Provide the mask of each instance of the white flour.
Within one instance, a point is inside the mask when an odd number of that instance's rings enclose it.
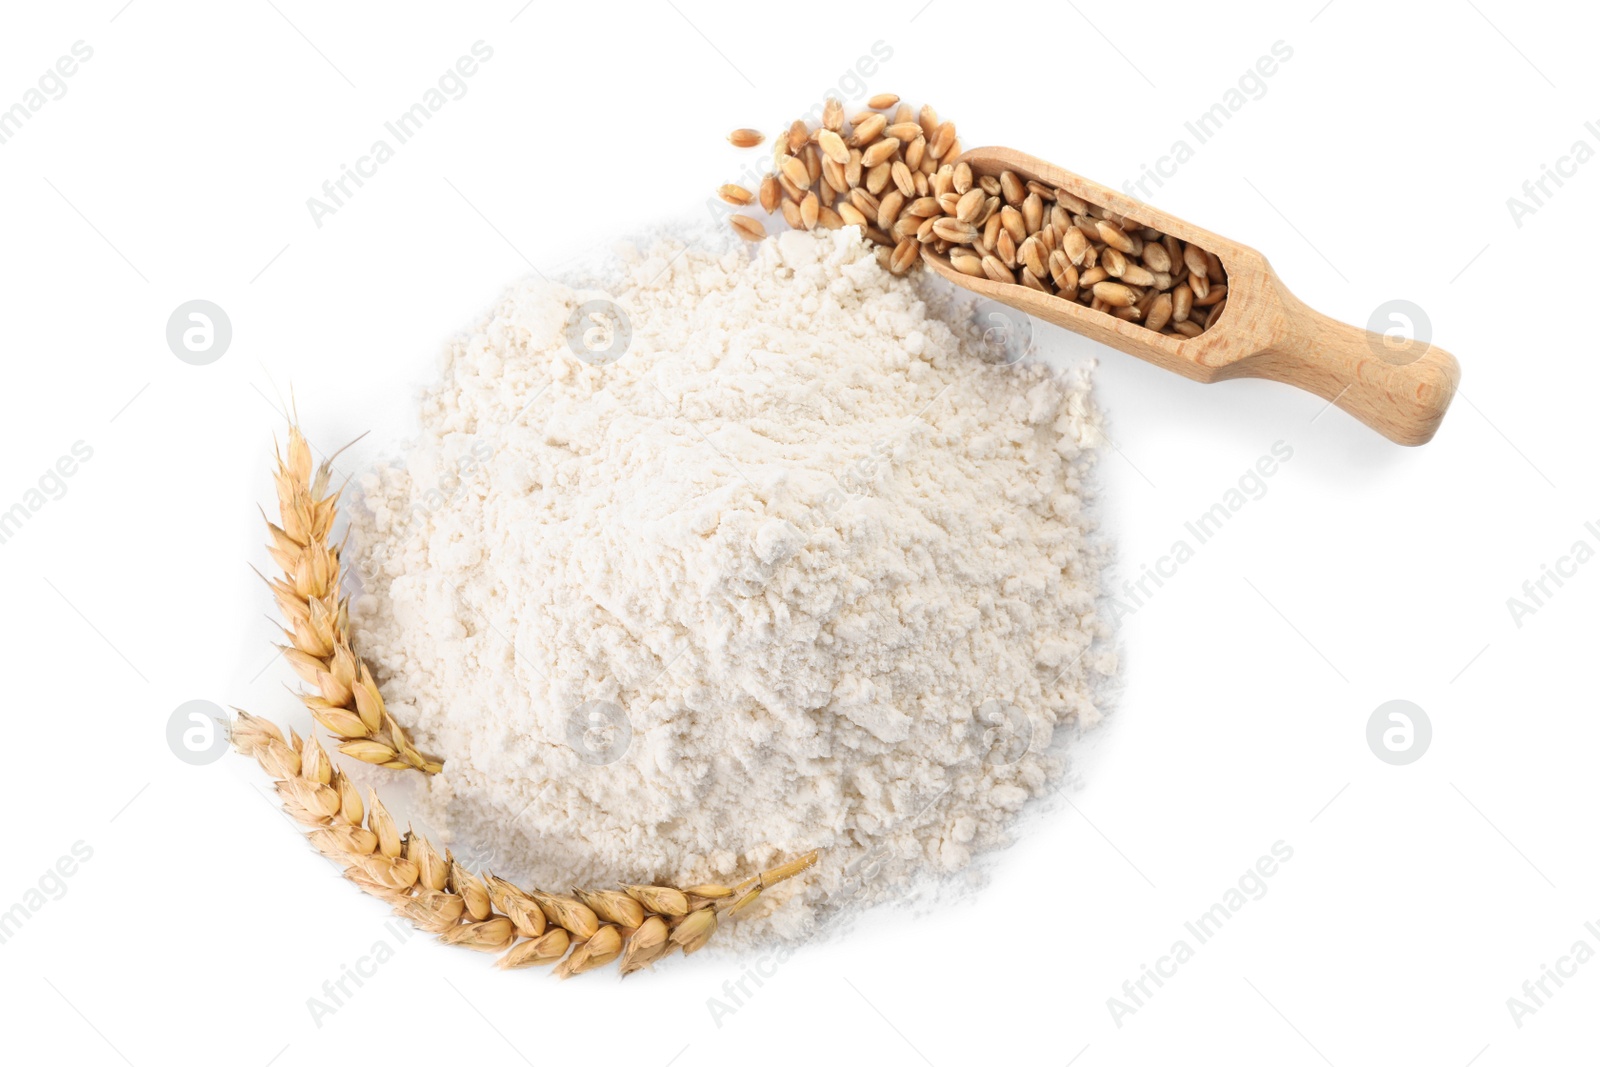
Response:
[[[1092,539],[1084,502],[1097,433],[1086,378],[990,361],[971,329],[932,316],[917,282],[890,277],[851,229],[829,233],[787,232],[747,251],[633,254],[614,297],[631,317],[631,348],[606,366],[576,359],[563,332],[571,309],[601,295],[533,281],[518,285],[444,357],[443,380],[424,396],[421,436],[399,465],[366,475],[354,538],[367,589],[355,608],[358,649],[373,661],[396,717],[445,762],[422,807],[458,850],[490,857],[495,871],[549,888],[654,880],[683,884],[733,879],[815,847],[826,851],[820,869],[776,892],[763,933],[797,935],[832,908],[896,896],[919,874],[953,872],[998,843],[1027,798],[1048,792],[1065,765],[1052,731],[1097,722],[1096,688],[1115,667],[1095,600],[1104,553]]]

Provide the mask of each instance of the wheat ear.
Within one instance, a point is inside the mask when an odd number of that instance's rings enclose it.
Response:
[[[297,694],[316,720],[337,739],[340,752],[363,761],[395,769],[416,769],[432,775],[441,771],[441,763],[416,751],[404,730],[388,712],[368,665],[355,654],[350,642],[347,599],[341,595],[340,546],[329,542],[342,489],[330,491],[332,456],[313,470],[310,445],[297,426],[290,424],[287,451],[276,456],[275,480],[280,522],[266,521],[271,537],[268,549],[284,576],[266,580],[284,617],[287,645],[281,646],[283,655],[312,690]]]
[[[593,970],[618,959],[623,976],[652,965],[678,949],[689,955],[706,945],[722,923],[757,900],[765,890],[810,868],[819,858],[815,851],[731,886],[701,885],[684,888],[628,884],[616,890],[572,890],[570,895],[522,889],[493,875],[472,873],[415,831],[401,832],[373,790],[364,803],[355,784],[336,767],[315,737],[283,732],[272,722],[237,709],[232,741],[240,752],[255,759],[272,776],[285,811],[306,828],[312,846],[343,869],[345,877],[367,892],[391,904],[397,914],[447,943],[502,954],[497,965],[509,969],[560,963],[554,972],[563,978]]]

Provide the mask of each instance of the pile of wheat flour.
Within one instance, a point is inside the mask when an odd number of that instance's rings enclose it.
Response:
[[[762,933],[799,935],[832,911],[896,896],[921,875],[960,871],[978,851],[1004,843],[1021,806],[1052,788],[1065,766],[1057,731],[1098,721],[1097,692],[1116,667],[1097,593],[1104,557],[1085,504],[1098,434],[1086,373],[998,361],[956,311],[935,314],[931,282],[890,276],[855,230],[783,233],[748,250],[663,245],[629,253],[609,293],[532,280],[517,285],[445,354],[442,379],[424,394],[420,435],[396,464],[366,474],[354,522],[354,559],[365,586],[352,611],[358,649],[373,664],[394,716],[446,764],[422,801],[423,815],[459,852],[545,888],[655,881],[682,885],[732,879],[814,848],[824,850],[819,868],[771,893]]]

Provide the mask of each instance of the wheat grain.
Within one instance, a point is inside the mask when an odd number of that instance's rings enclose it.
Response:
[[[771,212],[777,209],[782,191],[776,176],[769,174],[763,177],[758,194],[760,204],[764,211]]]
[[[803,227],[808,230],[814,229],[818,223],[820,208],[819,198],[814,191],[808,191],[802,200],[800,206],[800,212]]]
[[[1030,235],[1038,232],[1043,226],[1044,214],[1043,199],[1036,193],[1030,192],[1023,202],[1021,209],[1021,213],[1026,231]]]
[[[917,184],[911,170],[903,160],[894,160],[891,164],[891,179],[905,198],[911,199],[917,195]]]
[[[957,244],[969,244],[976,240],[980,232],[977,226],[970,222],[957,218],[940,217],[933,220],[932,231],[939,238]]]
[[[850,151],[838,133],[830,129],[824,128],[817,133],[817,144],[826,157],[841,165],[848,163],[850,158]]]
[[[917,136],[908,142],[904,152],[904,161],[908,169],[926,179],[925,165],[928,158],[926,153],[927,143],[923,137]]]
[[[1125,307],[1133,305],[1138,300],[1138,294],[1131,288],[1116,282],[1104,281],[1093,284],[1094,297],[1114,307]]]
[[[728,139],[735,147],[746,148],[758,146],[766,139],[760,130],[741,128],[733,131],[728,135]]]
[[[846,225],[852,225],[864,227],[868,224],[867,216],[852,202],[842,202],[838,207],[838,212]]]
[[[822,123],[824,128],[837,133],[843,130],[845,123],[845,117],[842,102],[830,96],[825,103]]]
[[[1157,276],[1146,268],[1136,263],[1126,263],[1121,278],[1127,284],[1142,287],[1154,287],[1157,282]]]
[[[1108,246],[1126,254],[1134,254],[1137,250],[1133,242],[1119,226],[1109,221],[1101,220],[1095,224],[1099,236]]]
[[[1000,208],[1001,227],[1014,243],[1019,243],[1027,237],[1027,230],[1022,214],[1016,207],[1008,204]]]
[[[803,190],[809,188],[812,179],[805,162],[796,156],[788,156],[783,162],[780,169],[781,176],[789,181],[796,189]]]
[[[849,142],[851,147],[866,148],[884,132],[888,124],[888,118],[882,114],[870,113],[859,117]]]
[[[872,170],[878,166],[886,166],[893,159],[901,144],[896,138],[883,138],[882,141],[874,141],[861,155],[861,165]]]
[[[729,218],[730,224],[739,235],[749,240],[758,241],[765,237],[765,228],[760,220],[748,216],[735,214]]]
[[[893,251],[890,261],[890,269],[893,274],[904,274],[910,270],[919,257],[919,243],[914,236],[908,236],[900,241]]]
[[[985,273],[991,280],[998,282],[1015,283],[1015,277],[1002,261],[993,255],[985,255],[982,260],[982,266]]]

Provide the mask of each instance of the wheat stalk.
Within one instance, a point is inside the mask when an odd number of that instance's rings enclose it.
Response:
[[[364,803],[355,784],[336,767],[316,737],[282,732],[273,722],[238,709],[231,740],[238,751],[253,758],[271,775],[286,813],[305,827],[311,844],[365,892],[391,903],[397,914],[447,943],[502,954],[497,965],[509,969],[556,964],[556,974],[568,978],[618,960],[622,976],[650,966],[678,949],[687,955],[704,947],[724,921],[755,902],[765,890],[810,868],[818,859],[816,850],[731,886],[708,884],[682,888],[631,884],[608,890],[573,889],[571,896],[524,889],[493,875],[472,873],[415,831],[401,832],[374,790]],[[278,456],[275,474],[281,524],[267,523],[273,539],[269,549],[285,575],[267,581],[286,619],[284,655],[316,691],[299,694],[315,719],[339,740],[339,751],[362,761],[394,769],[438,773],[443,765],[417,751],[386,709],[368,666],[350,647],[347,600],[340,595],[340,546],[329,543],[340,491],[329,492],[332,456],[313,471],[309,445],[297,426],[291,424],[287,452]]]

